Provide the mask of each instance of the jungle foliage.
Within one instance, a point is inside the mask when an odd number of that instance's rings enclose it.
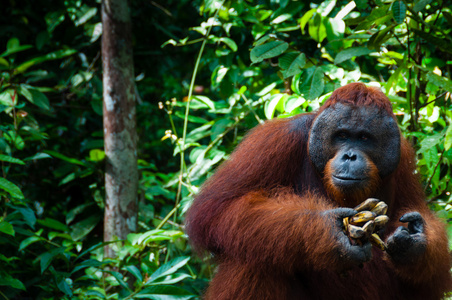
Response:
[[[208,260],[203,260],[193,254],[183,230],[184,215],[201,184],[230,153],[248,130],[267,119],[288,117],[317,109],[334,89],[351,82],[360,81],[379,87],[390,97],[403,134],[415,144],[420,172],[429,206],[450,226],[452,215],[451,179],[452,147],[452,4],[445,0],[355,0],[302,1],[298,0],[180,0],[130,1],[133,31],[139,146],[139,231],[129,235],[123,245],[116,243],[118,258],[103,259],[102,226],[104,203],[104,161],[102,119],[102,78],[100,0],[30,1],[8,0],[0,24],[0,192],[0,299],[191,299],[199,297],[216,267]]]

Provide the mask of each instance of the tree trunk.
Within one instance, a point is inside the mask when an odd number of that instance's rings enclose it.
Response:
[[[133,57],[131,38],[131,23],[127,0],[102,0],[102,22],[103,26],[102,45],[103,77],[103,108],[104,136],[106,160],[105,188],[106,200],[104,222],[104,241],[110,241],[118,239],[126,239],[128,233],[135,231],[137,226],[137,201],[138,179],[136,144],[137,140],[135,110],[134,76]],[[114,257],[115,253],[111,246],[105,246],[105,257]]]

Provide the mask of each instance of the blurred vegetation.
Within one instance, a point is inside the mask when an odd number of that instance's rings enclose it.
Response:
[[[101,0],[29,1],[9,0],[4,4],[0,31],[0,195],[0,299],[190,299],[199,297],[212,275],[215,266],[193,255],[183,230],[184,214],[202,183],[229,154],[248,130],[267,119],[288,117],[317,109],[335,88],[357,80],[381,88],[391,100],[402,131],[414,144],[428,204],[449,224],[452,217],[451,195],[452,129],[451,73],[452,61],[452,13],[450,1],[418,0],[395,1],[367,0],[345,1],[247,0],[175,0],[131,1],[136,79],[139,145],[140,199],[139,232],[130,234],[124,246],[118,248],[119,258],[103,259],[102,227],[104,200],[103,182],[104,162],[102,123],[102,82],[100,48],[102,29],[99,11]]]

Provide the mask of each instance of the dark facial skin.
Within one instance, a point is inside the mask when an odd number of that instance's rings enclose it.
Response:
[[[332,160],[329,165],[331,178],[334,185],[346,192],[352,192],[365,187],[371,179],[371,169],[377,168],[379,177],[383,178],[393,172],[397,167],[400,157],[400,133],[396,122],[390,114],[375,107],[368,106],[354,107],[338,103],[333,107],[327,108],[317,117],[312,126],[309,142],[309,155],[316,169],[320,174],[324,175],[327,163]]]

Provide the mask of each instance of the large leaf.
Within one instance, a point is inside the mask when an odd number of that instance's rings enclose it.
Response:
[[[26,165],[25,164],[22,160],[6,155],[4,155],[0,154],[0,161],[4,161],[6,162],[18,164],[22,165]]]
[[[362,56],[374,52],[374,50],[369,49],[366,47],[356,47],[354,48],[349,48],[342,51],[338,53],[334,61],[335,65],[355,57]]]
[[[0,232],[2,232],[6,234],[14,236],[15,234],[15,232],[12,225],[8,222],[4,221],[1,221],[0,224]]]
[[[452,125],[449,125],[449,126],[446,132],[445,136],[445,140],[444,144],[445,150],[446,151],[450,149],[452,145]]]
[[[47,61],[60,59],[71,55],[76,53],[77,51],[73,49],[63,49],[65,50],[60,50],[49,53],[43,56],[37,57],[27,61],[19,65],[15,70],[15,74],[23,73],[25,71],[32,66]]]
[[[272,119],[277,108],[281,108],[278,110],[282,111],[284,108],[284,100],[286,95],[284,94],[275,94],[270,97],[269,101],[266,102],[265,105],[264,109],[265,115],[267,119]]]
[[[51,109],[50,108],[49,101],[47,97],[44,94],[33,87],[28,85],[22,84],[19,87],[18,92],[22,95],[29,101],[37,106],[47,110]]]
[[[187,300],[196,297],[191,292],[175,286],[151,286],[144,289],[134,296],[134,298],[142,298],[156,300]]]
[[[324,72],[322,68],[321,67],[317,67],[313,75],[309,94],[308,98],[311,100],[317,98],[322,95],[324,88]]]
[[[438,75],[430,71],[428,71],[427,76],[427,80],[436,86],[438,86],[447,91],[451,93],[452,93],[452,82],[444,77]]]
[[[24,199],[24,196],[20,188],[13,183],[9,181],[4,178],[0,177],[0,188],[4,190],[10,194],[10,195],[19,199]]]
[[[58,247],[60,248],[55,248],[41,255],[40,259],[41,273],[43,273],[48,267],[56,256],[65,252],[66,248],[67,247]]]
[[[396,25],[391,25],[377,32],[370,37],[368,44],[368,48],[371,49],[379,50],[381,44],[388,40],[388,39],[392,37],[392,30],[395,26]]]
[[[56,158],[58,158],[62,160],[66,161],[72,164],[83,165],[81,166],[86,166],[86,164],[85,163],[74,158],[70,158],[62,154],[55,151],[50,150],[46,150],[45,153],[50,155]]]
[[[299,20],[301,31],[302,29],[302,34],[305,34],[305,30],[304,29],[309,20],[311,19],[314,14],[315,12],[316,14],[316,9],[311,9],[303,15],[303,17]]]
[[[182,256],[183,257],[178,257],[168,262],[160,267],[154,272],[146,283],[147,284],[151,283],[157,279],[174,273],[179,269],[185,265],[190,259],[190,257]]]
[[[295,52],[291,52],[281,56],[279,59],[279,65],[283,71],[282,71],[284,78],[287,78],[295,75],[299,73],[305,65],[306,63],[306,57],[304,53]]]
[[[395,1],[392,6],[392,10],[393,16],[396,22],[399,24],[403,23],[406,16],[406,8],[407,10],[406,4],[402,1]]]
[[[260,62],[266,59],[272,58],[282,54],[283,53],[287,50],[289,46],[287,42],[281,41],[271,41],[271,42],[261,45],[255,47],[251,50],[250,57],[253,64],[256,63]]]
[[[9,274],[2,272],[0,272],[0,286],[6,286],[11,287],[16,289],[20,289],[25,291],[26,289],[23,283],[19,280],[14,278]]]
[[[431,0],[416,0],[413,9],[416,12],[418,12],[422,10],[426,7],[426,5],[430,4],[433,1]]]
[[[428,42],[433,44],[437,46],[442,50],[451,54],[452,54],[452,44],[447,40],[443,38],[439,38],[431,34],[421,30],[419,30],[415,28],[411,28],[412,31],[417,35],[424,39]]]
[[[317,14],[308,22],[309,26],[308,31],[310,36],[316,41],[320,44],[327,36],[326,28],[324,18],[319,14]]]
[[[86,236],[89,232],[91,232],[100,221],[102,219],[101,216],[95,215],[91,216],[86,219],[77,223],[72,226],[71,227],[72,229],[71,236],[75,242],[81,239]]]

